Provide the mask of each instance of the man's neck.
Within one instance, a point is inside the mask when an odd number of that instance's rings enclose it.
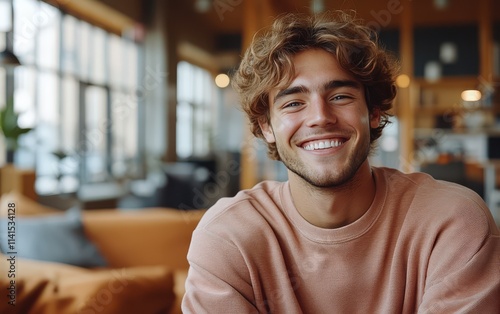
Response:
[[[289,177],[291,192],[294,204],[301,215],[305,219],[310,223],[321,228],[338,228],[349,224],[357,220],[368,210],[372,203],[375,196],[375,182],[368,161],[365,161],[358,170],[353,178],[343,186],[328,188],[320,188],[312,186],[296,175],[290,172]]]

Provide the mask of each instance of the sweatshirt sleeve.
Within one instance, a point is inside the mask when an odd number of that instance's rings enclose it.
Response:
[[[426,288],[418,313],[499,313],[500,309],[500,238],[497,236],[491,236],[486,241],[483,247],[474,255],[472,259],[461,268],[446,275],[441,277],[438,282],[435,282]]]
[[[254,297],[249,274],[246,264],[237,247],[232,243],[205,230],[205,229],[194,231],[188,255],[190,266],[186,283],[186,292],[182,302],[182,309],[184,314],[193,313],[259,313],[253,304]]]
[[[500,313],[500,238],[498,229],[495,225],[486,207],[480,204],[472,211],[470,207],[462,210],[451,219],[442,224],[442,228],[435,233],[432,253],[429,258],[424,293],[422,300],[418,309],[418,313]]]

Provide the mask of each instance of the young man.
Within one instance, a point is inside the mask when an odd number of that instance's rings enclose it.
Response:
[[[263,182],[230,198],[222,199],[206,213],[193,235],[188,258],[190,266],[183,303],[183,313],[473,313],[498,313],[500,309],[500,235],[489,211],[478,195],[459,185],[438,181],[423,173],[405,174],[393,169],[370,167],[367,157],[387,122],[396,90],[394,83],[396,64],[376,43],[374,33],[346,14],[338,13],[335,17],[327,15],[316,17],[290,15],[279,18],[267,33],[256,38],[246,53],[234,78],[234,87],[240,94],[243,107],[249,118],[253,133],[267,142],[270,156],[283,162],[288,170],[289,182]]]

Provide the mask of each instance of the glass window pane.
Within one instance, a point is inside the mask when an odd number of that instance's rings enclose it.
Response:
[[[36,62],[40,67],[55,70],[59,69],[60,33],[60,24],[61,17],[59,11],[54,7],[43,2],[40,2],[40,11],[37,12],[37,17],[40,17],[37,51]]]
[[[89,79],[90,59],[90,52],[91,42],[90,42],[92,26],[86,22],[80,21],[78,29],[79,38],[78,55],[78,72],[81,79],[85,81]]]
[[[105,147],[105,130],[101,127],[106,125],[106,90],[100,87],[92,86],[86,89],[86,128],[87,135],[89,135],[88,139],[93,138],[92,145],[88,146],[88,151],[103,151]]]
[[[211,135],[210,128],[210,110],[203,108],[199,108],[196,113],[195,131],[195,135],[194,148],[196,156],[202,156],[207,155],[210,151],[210,139]]]
[[[130,160],[135,158],[137,154],[138,150],[138,115],[139,117],[137,98],[129,94],[129,100],[128,113],[123,116],[123,122],[127,127],[124,131],[125,137],[125,141],[124,145],[125,149],[125,154]],[[116,118],[119,119],[119,117]]]
[[[125,81],[125,87],[131,89],[137,89],[138,71],[138,51],[137,46],[134,42],[126,41],[126,55],[127,59],[126,61],[127,66],[125,67],[126,71],[126,75],[124,75]]]
[[[123,53],[122,42],[121,38],[114,34],[110,34],[108,38],[109,42],[108,57],[109,63],[108,61],[109,69],[109,79],[111,86],[116,87],[120,86],[121,81],[123,76],[122,72],[125,68],[124,63]]]
[[[115,91],[112,96],[112,116],[113,122],[112,126],[113,144],[113,173],[117,176],[122,176],[130,172],[134,167],[138,152],[138,111],[137,98],[117,91]]]
[[[192,101],[193,93],[193,84],[192,65],[186,62],[182,61],[178,63],[177,72],[178,77],[177,80],[177,96],[179,101],[185,101],[189,102]]]
[[[92,48],[90,61],[91,63],[91,81],[97,84],[103,84],[106,79],[106,62],[105,58],[106,54],[106,34],[101,28],[94,27],[91,33],[91,46]]]
[[[200,104],[204,102],[205,90],[203,89],[204,83],[203,85],[204,80],[203,71],[201,68],[196,67],[194,72],[193,83],[193,89],[191,92],[193,96],[193,99],[196,104]]]
[[[176,139],[177,147],[176,146],[177,155],[181,158],[186,158],[192,155],[193,131],[193,112],[192,107],[189,103],[181,102],[177,107]]]
[[[47,23],[47,18],[39,8],[39,1],[33,0],[16,0],[14,3],[14,52],[23,64],[34,64],[35,60],[35,43],[37,34],[40,27]]]
[[[49,177],[45,177],[39,176],[39,173],[37,172],[38,177],[37,178],[35,184],[35,189],[37,194],[40,195],[46,195],[55,194],[57,190],[58,183],[56,179],[57,178]]]
[[[19,122],[24,127],[36,127],[31,136],[23,136],[22,143],[35,149],[31,154],[37,170],[36,188],[38,192],[53,193],[62,191],[65,186],[74,190],[79,183],[76,175],[81,174],[84,183],[108,180],[109,149],[113,151],[113,160],[122,160],[126,175],[132,173],[138,165],[139,133],[139,111],[137,101],[140,46],[133,42],[107,32],[67,14],[62,14],[57,8],[39,0],[14,0],[14,51],[24,66],[15,69],[15,109],[20,113]],[[108,117],[109,87],[121,91],[122,111],[111,112],[112,116]],[[7,27],[6,9],[1,9],[1,3],[9,1],[0,0],[0,49],[6,46],[6,35],[1,30]],[[5,71],[0,67],[0,108],[5,100]],[[64,158],[61,162],[53,153],[58,150],[71,154],[76,158]],[[83,142],[87,151],[81,151]],[[87,86],[81,96],[82,86]],[[79,173],[80,168],[87,173]],[[111,134],[113,141],[108,140]],[[81,109],[85,113],[82,118]],[[62,172],[61,165],[66,169]]]
[[[66,152],[76,151],[78,149],[77,145],[79,128],[78,121],[78,117],[79,109],[78,105],[79,99],[79,83],[73,76],[64,76],[62,83],[63,84],[62,91],[62,104],[61,102],[62,118],[61,149]]]
[[[203,119],[204,111],[199,109],[202,109],[198,107],[195,113],[195,119],[194,128],[195,132],[194,137],[194,144],[193,151],[194,149],[194,154],[198,156],[201,155],[204,150],[204,140],[205,136],[202,131],[204,130]]]
[[[62,27],[63,34],[61,34],[62,40],[62,71],[73,74],[75,74],[77,69],[77,45],[76,34],[78,25],[78,20],[73,17],[69,15],[65,15],[63,19],[63,29]]]
[[[14,105],[15,111],[19,113],[19,117],[18,122],[21,127],[26,128],[32,128],[36,126],[36,115],[37,115],[35,103],[36,79],[36,69],[33,67],[28,67],[24,66],[15,68],[15,76],[14,97],[15,101]]]
[[[4,0],[0,0],[0,32],[7,32],[11,30],[12,29],[11,20],[12,16],[11,15],[11,7],[9,1]]]
[[[214,93],[215,86],[210,72],[204,69],[185,62],[178,63],[178,95],[179,105],[178,109],[177,142],[177,151],[180,157],[185,157],[193,155],[201,157],[210,153],[211,149],[211,139],[213,131],[210,127],[211,123],[211,118],[215,113],[215,91]],[[188,134],[188,136],[183,135]]]
[[[37,176],[51,176],[56,177],[58,173],[58,161],[53,153],[58,149],[59,139],[59,123],[60,121],[58,105],[59,101],[58,97],[59,93],[59,80],[57,74],[50,72],[38,72],[37,77],[37,92],[36,96],[37,108],[36,112],[37,116],[37,125],[36,132],[38,140],[36,159]]]
[[[126,127],[124,121],[123,116],[128,114],[128,111],[126,107],[126,98],[124,94],[118,91],[114,91],[112,94],[112,117],[113,121],[112,130],[113,147],[112,151],[113,157],[113,175],[123,176],[126,172],[125,151],[124,145],[125,139],[125,135],[123,131]]]
[[[106,167],[107,126],[108,122],[107,121],[106,106],[107,94],[104,88],[93,86],[91,86],[86,89],[85,96],[85,134],[86,152],[85,156],[86,160],[87,176],[87,182],[93,182],[102,181],[107,178]]]
[[[59,79],[56,73],[50,72],[39,72],[37,84],[38,84],[37,95],[37,103],[38,107],[37,114],[39,123],[46,123],[52,125],[57,125],[59,121],[58,98],[59,92],[59,87],[58,83]]]

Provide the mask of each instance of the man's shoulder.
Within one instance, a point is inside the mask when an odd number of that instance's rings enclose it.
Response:
[[[496,228],[490,212],[484,201],[477,193],[466,187],[455,183],[441,180],[437,180],[428,174],[419,172],[408,173],[404,173],[394,169],[381,168],[377,171],[384,176],[388,186],[388,197],[393,199],[393,203],[401,199],[405,199],[409,209],[408,218],[417,221],[421,224],[437,225],[458,226],[473,225],[481,227],[483,233],[495,232]],[[450,224],[453,220],[454,224]]]
[[[266,215],[272,215],[279,211],[281,194],[281,190],[286,183],[274,181],[263,181],[252,188],[239,191],[235,196],[222,198],[215,203],[212,207],[208,209],[197,228],[206,228],[215,229],[220,225],[228,227],[228,225],[237,225],[243,222],[247,225],[254,224],[258,221],[265,218]]]
[[[464,200],[469,200],[475,203],[483,203],[482,198],[477,193],[462,185],[452,182],[434,179],[431,175],[421,172],[416,172],[404,173],[396,169],[386,168],[375,168],[378,173],[384,177],[390,190],[389,192],[396,192],[400,190],[407,193],[414,193],[415,195],[419,195],[423,194],[425,199],[445,198],[455,196],[454,199]]]

